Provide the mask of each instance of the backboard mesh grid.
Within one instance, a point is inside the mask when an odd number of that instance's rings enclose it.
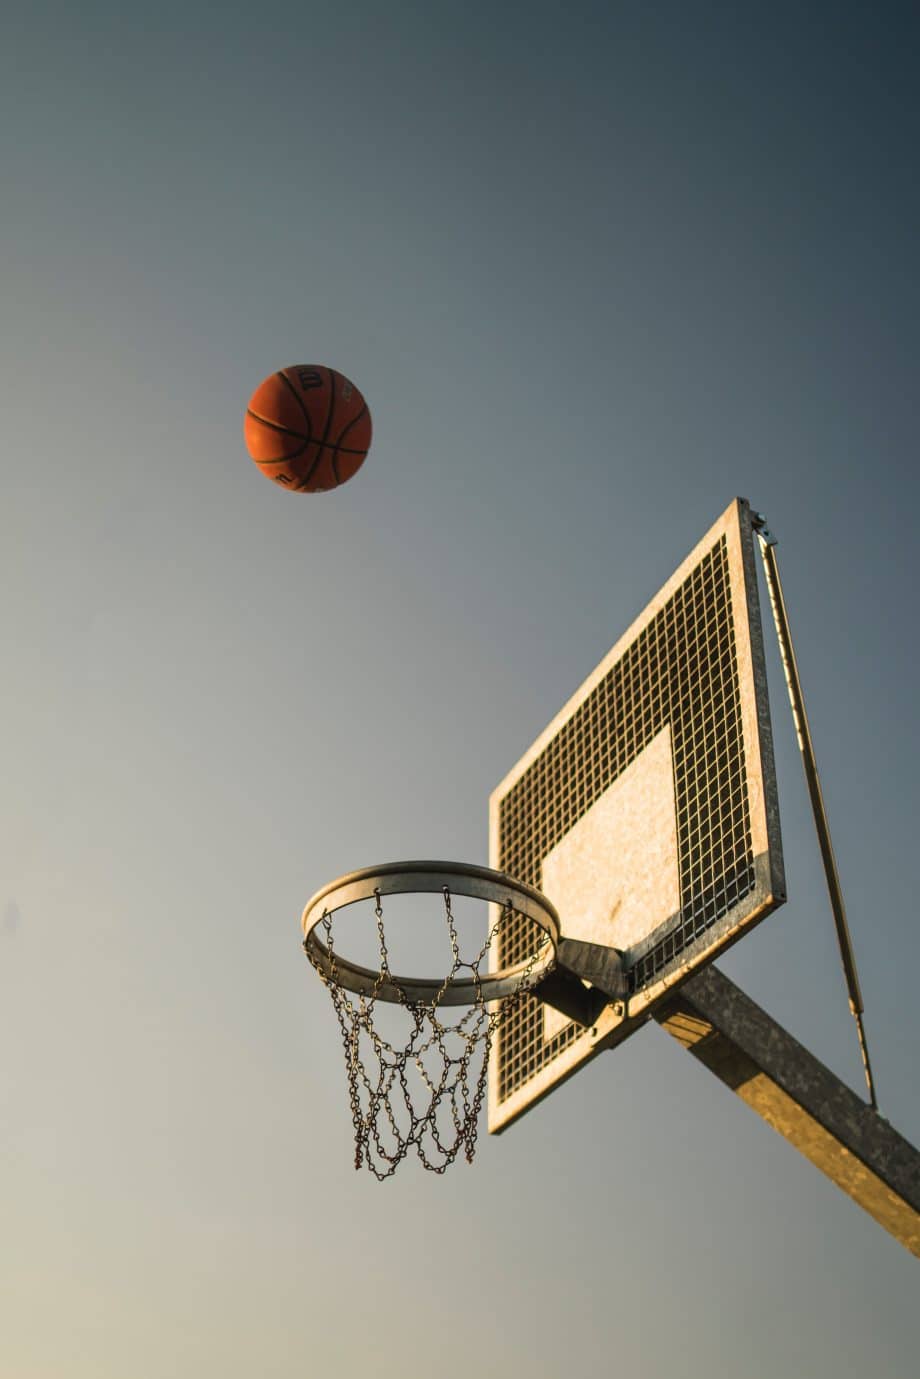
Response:
[[[638,990],[679,962],[685,949],[756,887],[745,765],[743,732],[728,553],[723,534],[503,798],[499,818],[499,855],[496,865],[521,881],[541,888],[542,860],[663,728],[669,725],[673,746],[675,807],[677,820],[680,911],[630,962],[630,991]],[[500,1033],[498,1099],[503,1102],[579,1037],[579,1026],[568,1023],[552,1038],[546,1039],[542,1005],[530,996],[512,1014]],[[499,960],[504,964],[526,959],[527,932],[518,925],[503,935]]]

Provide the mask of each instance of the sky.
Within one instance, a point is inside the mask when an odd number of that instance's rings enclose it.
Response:
[[[774,530],[859,968],[882,1112],[919,1144],[915,822],[918,812],[916,555],[918,366],[917,17],[907,4],[438,3],[237,6],[36,3],[8,14],[0,57],[2,521],[4,787],[0,811],[0,1374],[23,1379],[152,1379],[498,1373],[537,1379],[617,1364],[649,1379],[913,1374],[920,1337],[914,1258],[654,1026],[592,1064],[509,1131],[439,1178],[410,1163],[384,1186],[354,1169],[341,1046],[331,1004],[300,952],[299,914],[310,894],[339,873],[387,859],[436,856],[487,862],[487,796],[737,493],[750,499]],[[724,971],[858,1092],[862,1074],[775,646],[768,650],[789,902],[721,961]],[[374,413],[375,443],[360,474],[332,495],[289,495],[266,482],[244,452],[241,416],[262,377],[292,363],[328,363],[356,381]]]

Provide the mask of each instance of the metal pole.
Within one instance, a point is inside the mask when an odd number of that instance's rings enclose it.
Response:
[[[865,1076],[871,1105],[877,1112],[878,1106],[863,1021],[864,1010],[855,959],[817,766],[775,553],[776,539],[767,528],[764,518],[758,514],[752,518],[759,539],[766,580],[795,727],[818,838],[848,992],[850,1009],[856,1024]]]
[[[920,1257],[920,1153],[858,1096],[713,965],[688,980],[654,1014],[654,1019],[694,1057],[910,1251]]]

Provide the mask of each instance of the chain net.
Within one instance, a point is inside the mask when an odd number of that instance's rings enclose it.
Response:
[[[452,959],[450,969],[432,1001],[410,1000],[390,971],[380,891],[374,893],[380,965],[374,986],[368,995],[350,993],[338,980],[330,913],[325,912],[320,921],[329,960],[328,973],[320,968],[305,943],[305,951],[331,996],[342,1035],[355,1140],[355,1168],[365,1165],[379,1181],[387,1180],[413,1149],[426,1170],[442,1174],[462,1151],[468,1163],[473,1161],[492,1043],[502,1024],[527,991],[542,948],[535,943],[532,959],[521,972],[519,986],[511,995],[485,1002],[479,972],[500,927],[517,913],[507,901],[479,951],[471,961],[463,961],[449,888],[443,887],[443,906]],[[408,1020],[409,1036],[402,1047],[383,1036],[376,996],[383,982],[399,990],[399,1006],[380,1001],[380,1007],[403,1012],[403,1025]],[[442,1006],[443,997],[457,975],[471,976],[473,996],[467,1007]]]

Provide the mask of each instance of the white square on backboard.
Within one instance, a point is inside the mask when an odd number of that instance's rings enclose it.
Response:
[[[671,734],[667,724],[582,816],[542,862],[542,889],[559,912],[563,933],[569,937],[626,951],[635,948],[679,912],[680,898]],[[545,1039],[554,1038],[569,1020],[548,1004],[543,1006]]]

